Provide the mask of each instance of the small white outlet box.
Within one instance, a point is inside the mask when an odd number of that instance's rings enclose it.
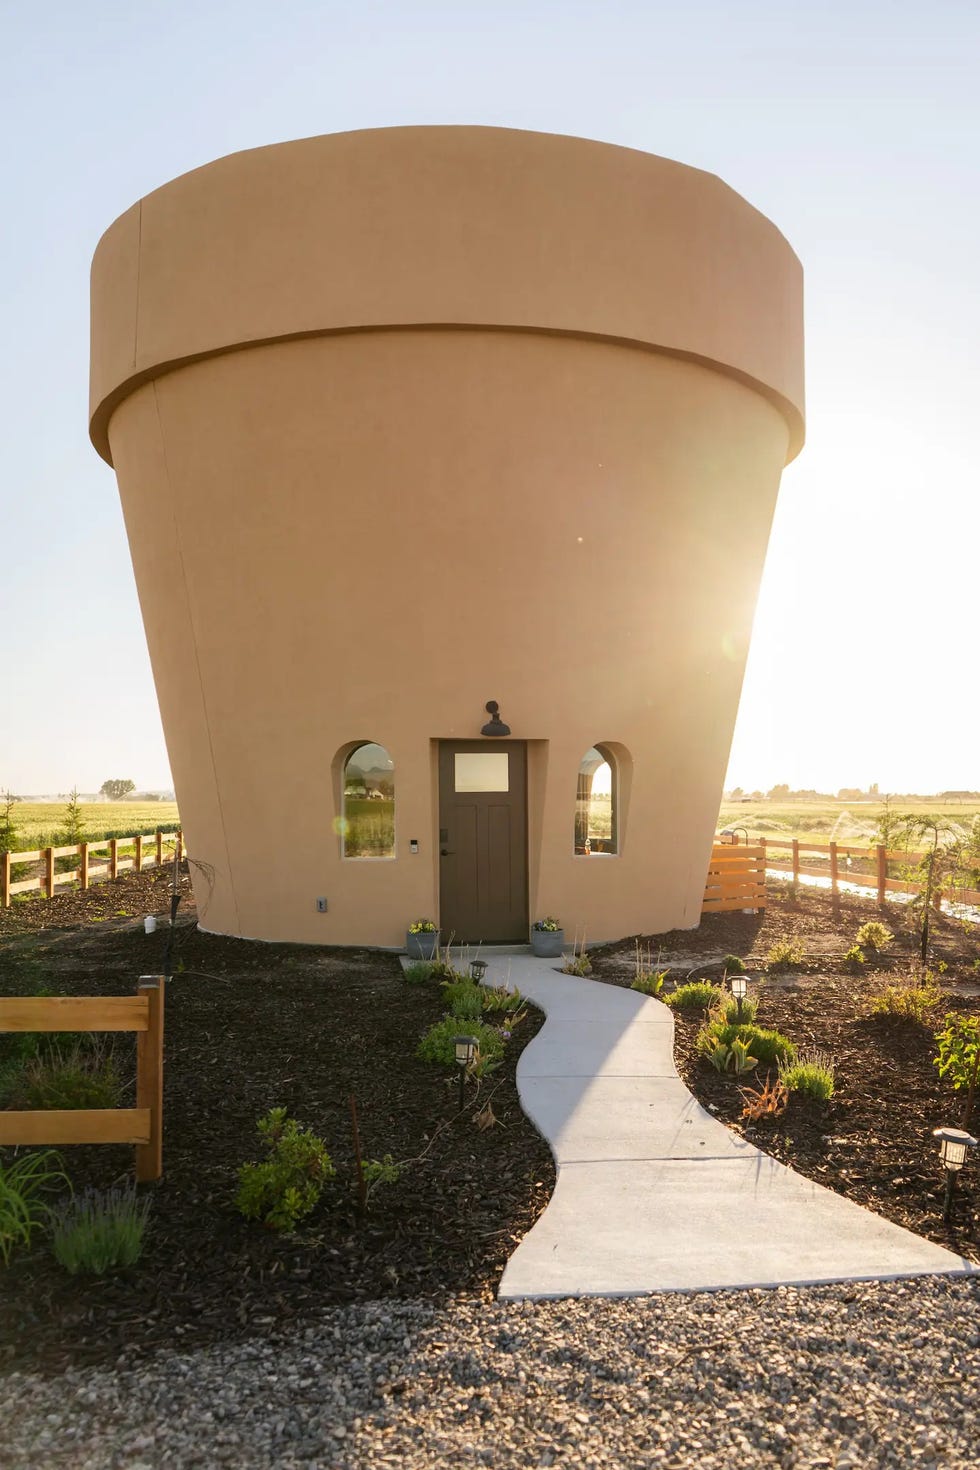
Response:
[[[316,908],[318,912],[323,913],[327,912],[328,908],[328,902],[326,897],[317,897],[316,902]]]

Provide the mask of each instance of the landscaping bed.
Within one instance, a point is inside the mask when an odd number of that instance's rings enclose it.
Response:
[[[164,1178],[144,1188],[154,1202],[145,1252],[137,1266],[100,1278],[69,1277],[40,1241],[30,1254],[15,1253],[0,1288],[0,1366],[59,1368],[71,1362],[118,1361],[150,1348],[217,1344],[250,1336],[292,1332],[325,1306],[383,1297],[493,1297],[507,1257],[547,1203],[555,1180],[550,1151],[520,1110],[514,1079],[517,1058],[544,1019],[532,1007],[509,1041],[499,1070],[468,1086],[466,1110],[458,1115],[456,1081],[448,1069],[416,1058],[418,1038],[445,1010],[438,984],[407,985],[396,957],[376,952],[255,943],[202,934],[193,926],[190,896],[182,903],[173,977],[166,996]],[[140,914],[167,912],[168,872],[128,876],[90,891],[16,906],[0,929],[0,993],[129,994],[141,975],[161,972],[167,933],[144,934]],[[277,1104],[325,1139],[336,1172],[314,1214],[287,1236],[246,1221],[234,1208],[238,1167],[262,1157],[255,1121]],[[132,1149],[102,1145],[61,1149],[74,1189],[107,1186],[132,1172]],[[356,1211],[350,1095],[356,1096],[364,1158],[412,1160],[394,1183],[380,1185],[362,1219]],[[115,1045],[122,1072],[132,1077],[132,1038],[121,1036]],[[474,1121],[489,1099],[495,1122],[482,1128]]]
[[[974,965],[980,955],[980,930],[945,916],[934,917],[929,965],[941,991],[941,1002],[925,1024],[888,1015],[869,1016],[871,999],[884,985],[905,984],[919,949],[916,916],[894,904],[881,916],[895,935],[882,954],[852,973],[845,958],[860,925],[878,916],[875,905],[803,891],[797,900],[776,891],[764,915],[725,914],[706,917],[698,930],[641,940],[657,967],[669,969],[664,995],[690,975],[720,980],[725,955],[738,955],[748,967],[749,995],[759,1000],[757,1025],[783,1033],[799,1048],[826,1053],[835,1065],[835,1091],[825,1104],[792,1094],[783,1114],[753,1122],[742,1117],[745,1100],[740,1089],[757,1089],[778,1078],[777,1069],[760,1066],[742,1077],[718,1072],[696,1045],[705,1016],[675,1011],[675,1060],[682,1078],[701,1103],[759,1148],[817,1182],[911,1230],[968,1257],[980,1261],[980,1148],[973,1153],[958,1179],[949,1223],[942,1220],[945,1179],[932,1129],[959,1125],[964,1098],[938,1076],[934,1035],[946,1014],[980,1015],[980,978]],[[594,976],[613,984],[630,985],[635,972],[635,940],[599,950],[592,958]],[[795,940],[803,946],[804,962],[784,972],[769,971],[765,957],[780,940]],[[980,1099],[969,1126],[980,1133]]]

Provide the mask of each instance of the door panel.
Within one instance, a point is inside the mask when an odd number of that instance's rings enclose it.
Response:
[[[453,932],[456,942],[524,942],[528,934],[526,801],[526,748],[523,742],[444,742],[440,746],[440,926],[445,940]]]

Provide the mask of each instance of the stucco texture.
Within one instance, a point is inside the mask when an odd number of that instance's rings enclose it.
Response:
[[[192,854],[214,869],[205,928],[266,939],[397,946],[416,914],[439,914],[436,742],[477,737],[491,697],[528,751],[529,912],[555,912],[596,939],[696,925],[781,467],[802,442],[802,346],[799,263],[775,228],[715,178],[648,155],[579,140],[491,129],[407,128],[314,139],[233,156],[167,185],[118,220],[101,242],[93,270],[92,438],[116,469],[181,815]],[[361,740],[384,744],[396,766],[396,856],[389,860],[343,859],[337,835],[343,754]],[[573,854],[577,766],[597,742],[619,755],[620,841],[616,857]]]

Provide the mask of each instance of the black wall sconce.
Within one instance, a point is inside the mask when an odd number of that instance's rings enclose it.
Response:
[[[492,718],[482,727],[481,732],[482,736],[497,737],[505,737],[511,734],[511,728],[499,718],[499,705],[497,701],[491,700],[486,703],[485,710]]]

